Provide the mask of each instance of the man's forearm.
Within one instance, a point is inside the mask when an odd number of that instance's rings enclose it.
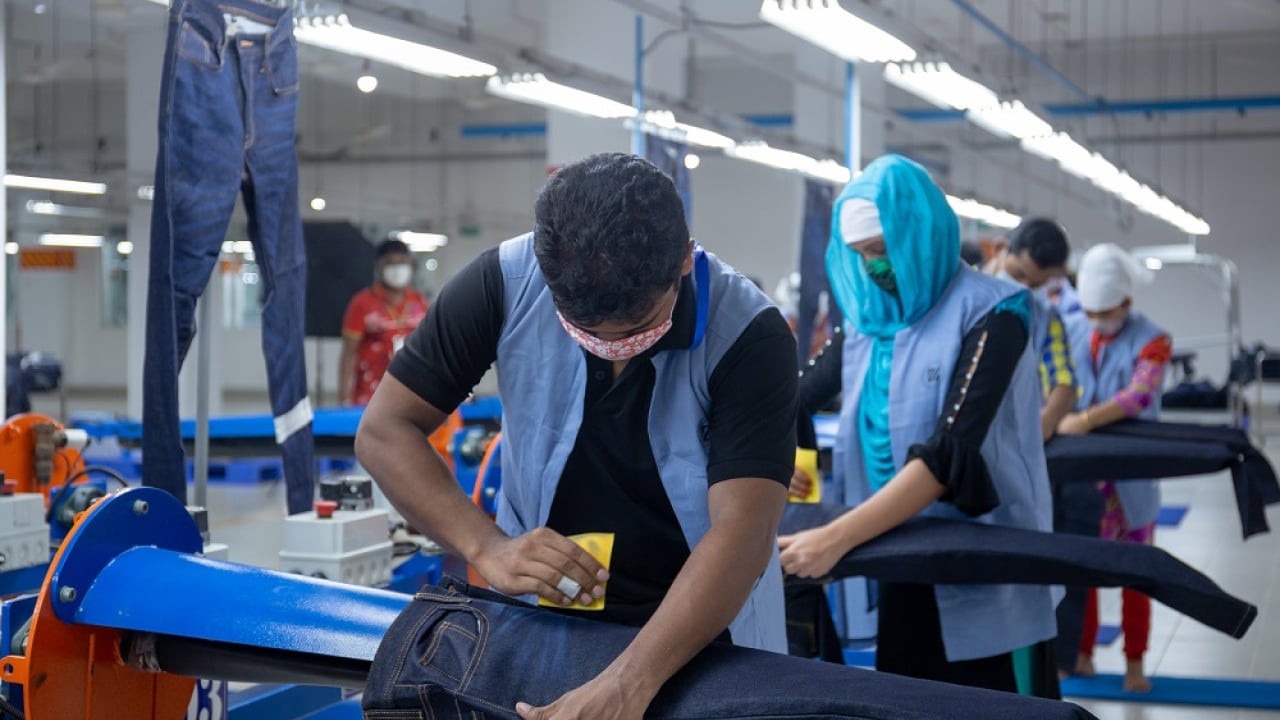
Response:
[[[758,521],[731,523],[712,527],[696,546],[658,609],[631,644],[602,674],[620,678],[645,703],[650,701],[665,682],[727,628],[743,607],[756,581],[766,568],[776,542],[776,526]]]
[[[1076,387],[1068,385],[1060,385],[1052,389],[1042,409],[1042,425],[1045,440],[1052,436],[1064,417],[1070,413],[1076,402]]]
[[[1113,399],[1091,407],[1086,411],[1089,429],[1093,430],[1127,419],[1129,415],[1121,403]]]
[[[376,481],[391,503],[412,526],[463,559],[473,561],[480,548],[492,540],[506,537],[489,517],[464,494],[443,460],[431,445],[425,432],[408,420],[385,420],[375,423],[363,423],[355,441],[358,460]]]

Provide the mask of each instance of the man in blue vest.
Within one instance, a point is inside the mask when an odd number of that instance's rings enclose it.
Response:
[[[640,718],[662,684],[708,643],[717,640],[780,652],[786,649],[782,591],[775,536],[793,469],[797,364],[794,338],[780,313],[752,283],[691,241],[677,187],[654,166],[634,156],[606,153],[566,166],[547,181],[536,202],[534,231],[481,254],[450,282],[397,356],[366,410],[356,441],[358,457],[410,524],[463,558],[496,589],[512,595],[535,596],[567,613],[598,607],[586,617],[643,627],[634,642],[598,677],[546,707],[517,706],[524,719]],[[495,363],[503,406],[503,486],[496,523],[470,502],[426,439]],[[597,533],[612,536],[613,548],[607,570],[569,537]]]

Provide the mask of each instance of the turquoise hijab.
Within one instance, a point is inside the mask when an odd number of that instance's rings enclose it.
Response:
[[[886,155],[874,161],[844,189],[833,207],[832,235],[826,257],[832,292],[848,321],[856,330],[873,339],[872,350],[857,409],[856,430],[868,484],[876,493],[896,475],[889,429],[888,396],[892,372],[894,335],[923,318],[937,302],[960,267],[959,223],[940,189],[921,166],[898,155]],[[842,204],[853,197],[874,202],[879,213],[889,261],[893,267],[899,293],[895,298],[871,281],[861,256],[844,243],[840,226]]]
[[[922,166],[901,156],[892,154],[880,157],[867,166],[843,191],[834,203],[831,239],[826,256],[829,277],[834,296],[845,316],[860,333],[873,337],[890,337],[923,318],[941,296],[960,266],[959,223],[942,192]],[[852,197],[875,202],[879,213],[889,260],[894,269],[900,296],[895,299],[872,282],[860,256],[843,242],[840,226],[841,206]]]

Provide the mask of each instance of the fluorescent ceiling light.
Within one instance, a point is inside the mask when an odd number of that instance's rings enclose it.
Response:
[[[136,194],[139,199],[147,201],[152,201],[154,198],[155,189],[153,185],[142,185],[137,188]]]
[[[116,249],[118,254],[126,256],[131,254],[134,249],[134,244],[128,240],[117,242]]]
[[[1157,271],[1163,268],[1163,262],[1157,258],[1149,257],[1145,259],[1144,263],[1147,268],[1153,271]]]
[[[21,249],[17,242],[9,241],[4,243],[4,251],[6,255],[17,255]]]
[[[251,255],[253,252],[252,241],[242,240],[240,241],[224,241],[221,246],[221,252],[228,255],[232,254]]]
[[[999,104],[999,99],[995,92],[983,85],[956,72],[945,62],[918,62],[906,64],[890,63],[884,70],[884,77],[886,81],[939,107],[963,110],[995,106]]]
[[[891,34],[845,10],[837,0],[763,0],[759,14],[761,19],[781,29],[848,61],[876,63],[913,61],[918,55],[912,47]]]
[[[566,111],[585,116],[612,119],[635,117],[634,107],[595,94],[577,89],[549,80],[541,73],[513,75],[505,78],[496,76],[489,78],[485,89],[491,94],[516,101]]]
[[[723,149],[733,146],[735,142],[732,138],[714,131],[676,121],[673,112],[662,110],[652,110],[644,112],[640,126],[645,133],[671,140],[704,147]]]
[[[998,136],[1022,139],[1053,134],[1053,127],[1030,111],[1021,101],[1005,102],[995,106],[970,109],[965,116],[974,124]]]
[[[46,246],[51,246],[81,248],[100,248],[105,237],[99,235],[66,234],[58,233],[48,233],[38,236],[38,244]]]
[[[774,168],[799,172],[817,178],[840,184],[847,183],[851,178],[851,172],[846,168],[831,160],[821,161],[801,153],[772,147],[761,141],[749,141],[725,149],[725,155]]]
[[[97,208],[70,206],[50,202],[29,200],[25,205],[26,210],[31,214],[83,218],[100,218],[104,216],[104,210]]]
[[[848,168],[832,160],[822,160],[817,162],[811,167],[803,171],[808,175],[821,179],[824,179],[840,185],[846,185],[852,178],[852,173]]]
[[[391,36],[354,27],[346,14],[298,18],[295,23],[295,36],[298,42],[394,66],[422,75],[445,78],[487,77],[498,72],[495,66],[444,50]]]
[[[404,242],[409,248],[410,252],[432,252],[448,244],[448,237],[442,234],[418,232],[402,230],[389,233],[390,238]]]
[[[947,202],[958,216],[983,222],[994,227],[1013,228],[1017,226],[1021,219],[1019,216],[1001,209],[970,199],[947,195]]]
[[[7,174],[3,177],[5,187],[58,192],[98,195],[104,194],[107,189],[107,185],[103,183],[69,180],[64,179]]]

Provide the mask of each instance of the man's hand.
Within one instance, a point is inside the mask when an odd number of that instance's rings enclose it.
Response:
[[[522,702],[515,707],[522,720],[641,720],[652,698],[641,695],[633,688],[627,688],[619,677],[607,673],[601,675],[584,685],[567,693],[551,704],[538,709]]]
[[[788,494],[790,498],[797,499],[802,499],[808,496],[812,489],[813,485],[813,480],[808,473],[798,468],[794,472],[789,487]]]
[[[805,578],[820,578],[827,575],[844,553],[828,525],[794,534],[778,537],[778,545],[781,550],[780,558],[783,570],[789,575]]]
[[[1068,414],[1060,423],[1057,429],[1058,434],[1067,435],[1081,435],[1089,433],[1091,429],[1090,424],[1086,418],[1085,414],[1081,412]]]
[[[480,575],[496,589],[510,595],[536,594],[550,602],[566,606],[578,601],[585,606],[604,595],[603,583],[608,580],[608,572],[588,553],[571,540],[547,527],[540,527],[514,538],[502,536],[488,543],[471,561]],[[575,585],[580,589],[571,597],[564,588]]]

